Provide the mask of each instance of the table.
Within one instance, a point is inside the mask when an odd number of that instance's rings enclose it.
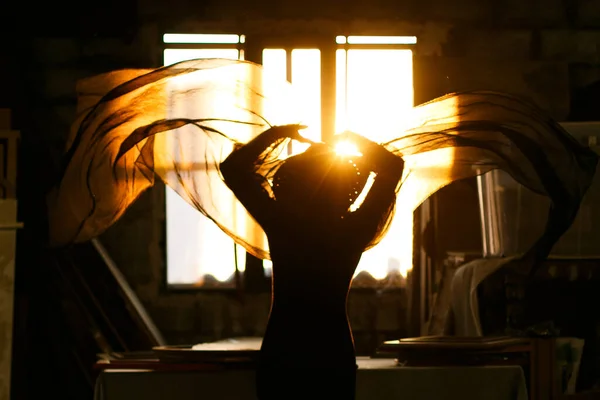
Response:
[[[517,366],[449,367],[398,367],[393,359],[365,358],[358,357],[357,361],[358,367],[356,400],[528,400],[523,370]],[[136,369],[120,370],[106,369],[100,373],[96,385],[95,400],[129,400],[133,399],[154,400],[170,399],[183,400],[255,400],[254,370],[198,371],[156,371]]]

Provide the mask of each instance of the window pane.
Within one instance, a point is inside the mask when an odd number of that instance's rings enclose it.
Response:
[[[373,50],[351,49],[347,51],[340,49],[336,55],[337,68],[336,73],[337,86],[336,95],[336,128],[338,132],[348,129],[368,137],[376,142],[383,142],[398,135],[397,129],[404,115],[413,105],[412,52],[408,50],[389,49]],[[367,271],[377,279],[385,278],[391,272],[395,273],[400,272],[404,275],[412,268],[412,248],[413,212],[397,207],[394,221],[384,239],[374,248],[364,253],[357,269],[357,274],[362,271]]]
[[[287,80],[287,71],[286,50],[282,49],[264,49],[262,57],[262,63],[264,71],[266,76],[271,77],[268,79],[283,81]]]
[[[294,49],[291,54],[292,64],[292,84],[294,89],[294,93],[297,97],[298,105],[301,109],[299,111],[303,119],[301,122],[307,125],[307,129],[302,131],[302,134],[313,141],[321,141],[321,58],[320,50],[316,49]]]
[[[375,140],[382,140],[393,137],[397,134],[396,130],[406,113],[413,105],[412,50],[347,50],[347,91],[346,95],[348,128],[356,132],[370,137]]]
[[[207,284],[206,279],[211,277],[220,282],[227,281],[234,275],[236,262],[240,271],[244,271],[246,252],[240,246],[236,246],[233,241],[212,222],[185,201],[172,188],[166,187],[166,232],[167,284]],[[237,59],[239,54],[237,49],[164,49],[164,64],[167,65],[191,59],[210,58],[222,58]],[[198,146],[202,143],[180,143],[185,146]],[[239,213],[234,208],[231,213]],[[231,101],[226,98],[222,101]],[[193,103],[188,107],[194,107]]]
[[[264,111],[266,116],[281,116],[290,115],[292,119],[288,119],[283,123],[292,123],[296,122],[305,124],[309,127],[301,133],[305,136],[316,141],[321,141],[321,73],[320,50],[316,49],[293,49],[290,54],[291,62],[291,75],[290,79],[293,88],[294,110],[277,109],[282,105],[276,102],[264,104],[268,109]],[[286,49],[263,49],[263,63],[265,82],[263,87],[266,96],[277,99],[279,95],[287,95],[287,93],[275,93],[281,88],[280,83],[286,81],[288,77],[288,55]],[[293,152],[303,151],[308,145],[294,142]]]
[[[235,255],[234,242],[214,224],[181,198],[176,192],[167,187],[166,194],[167,278],[168,284],[195,284],[202,285],[207,275],[211,275],[219,281],[225,281],[232,277],[235,270]],[[237,251],[238,268],[244,271],[245,263],[245,251],[238,246]]]
[[[264,72],[263,77],[262,89],[266,99],[263,103],[264,108],[260,111],[270,124],[275,125],[283,122],[282,118],[289,110],[285,110],[285,105],[276,101],[271,101],[271,99],[276,99],[285,94],[280,91],[286,87],[280,83],[287,81],[287,54],[285,49],[263,49],[262,62]]]
[[[340,50],[342,49],[336,51],[336,108],[335,129],[336,133],[344,132],[349,129],[347,117],[347,111],[346,80],[347,76],[346,65],[346,50]]]

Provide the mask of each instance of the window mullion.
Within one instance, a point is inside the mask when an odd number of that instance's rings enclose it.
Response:
[[[321,54],[321,139],[326,142],[331,141],[335,133],[336,109],[336,45],[332,39],[331,44],[327,43],[320,46]]]

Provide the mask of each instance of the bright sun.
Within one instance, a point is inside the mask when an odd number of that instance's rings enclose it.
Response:
[[[338,155],[345,156],[360,156],[362,155],[359,151],[357,147],[354,143],[344,140],[346,141],[339,141],[335,146],[335,151]]]

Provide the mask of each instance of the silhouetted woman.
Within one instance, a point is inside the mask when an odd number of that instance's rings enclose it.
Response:
[[[353,275],[364,250],[386,225],[393,211],[397,190],[405,162],[381,146],[355,134],[348,133],[343,136],[357,145],[363,157],[339,156],[327,144],[313,143],[305,152],[287,159],[274,174],[272,183],[256,172],[262,155],[283,139],[288,138],[309,142],[297,133],[303,126],[291,125],[271,128],[237,149],[219,166],[225,182],[265,231],[273,264],[273,294],[270,315],[261,350],[257,381],[259,400],[300,398],[353,400],[355,391],[356,364],[353,340],[346,313],[346,299]],[[360,207],[352,213],[349,209],[364,188],[370,172],[376,173],[374,182]]]
[[[354,395],[355,363],[353,343],[345,308],[348,287],[363,250],[381,237],[391,215],[404,161],[379,146],[354,135],[346,135],[358,144],[364,156],[352,160],[338,157],[325,144],[313,144],[307,151],[284,162],[261,154],[280,150],[283,138],[301,139],[296,125],[270,129],[246,144],[246,136],[265,121],[261,115],[266,97],[259,89],[265,73],[259,65],[244,61],[212,59],[188,61],[153,70],[125,70],[106,73],[78,82],[78,117],[71,128],[61,176],[48,196],[49,245],[56,247],[83,242],[100,235],[120,218],[126,210],[158,177],[254,256],[266,257],[269,252],[274,264],[272,311],[264,340],[257,387],[262,399],[316,398],[351,399]],[[443,186],[499,168],[509,173],[519,183],[552,201],[545,230],[525,255],[531,272],[539,261],[545,259],[558,239],[569,229],[595,176],[598,154],[569,135],[558,123],[533,104],[510,94],[487,91],[471,91],[446,95],[413,108],[401,125],[388,127],[398,135],[387,142],[385,148],[400,155],[411,167],[402,184],[408,189],[397,193],[410,211]],[[233,214],[237,204],[224,187],[226,183],[266,232],[270,250],[248,236]],[[367,198],[355,212],[349,212],[348,206],[355,201],[371,170],[378,174]],[[231,146],[244,142],[223,162]],[[286,96],[276,97],[284,110],[287,106]],[[225,183],[213,169],[220,164]],[[278,165],[278,171],[267,170]]]

